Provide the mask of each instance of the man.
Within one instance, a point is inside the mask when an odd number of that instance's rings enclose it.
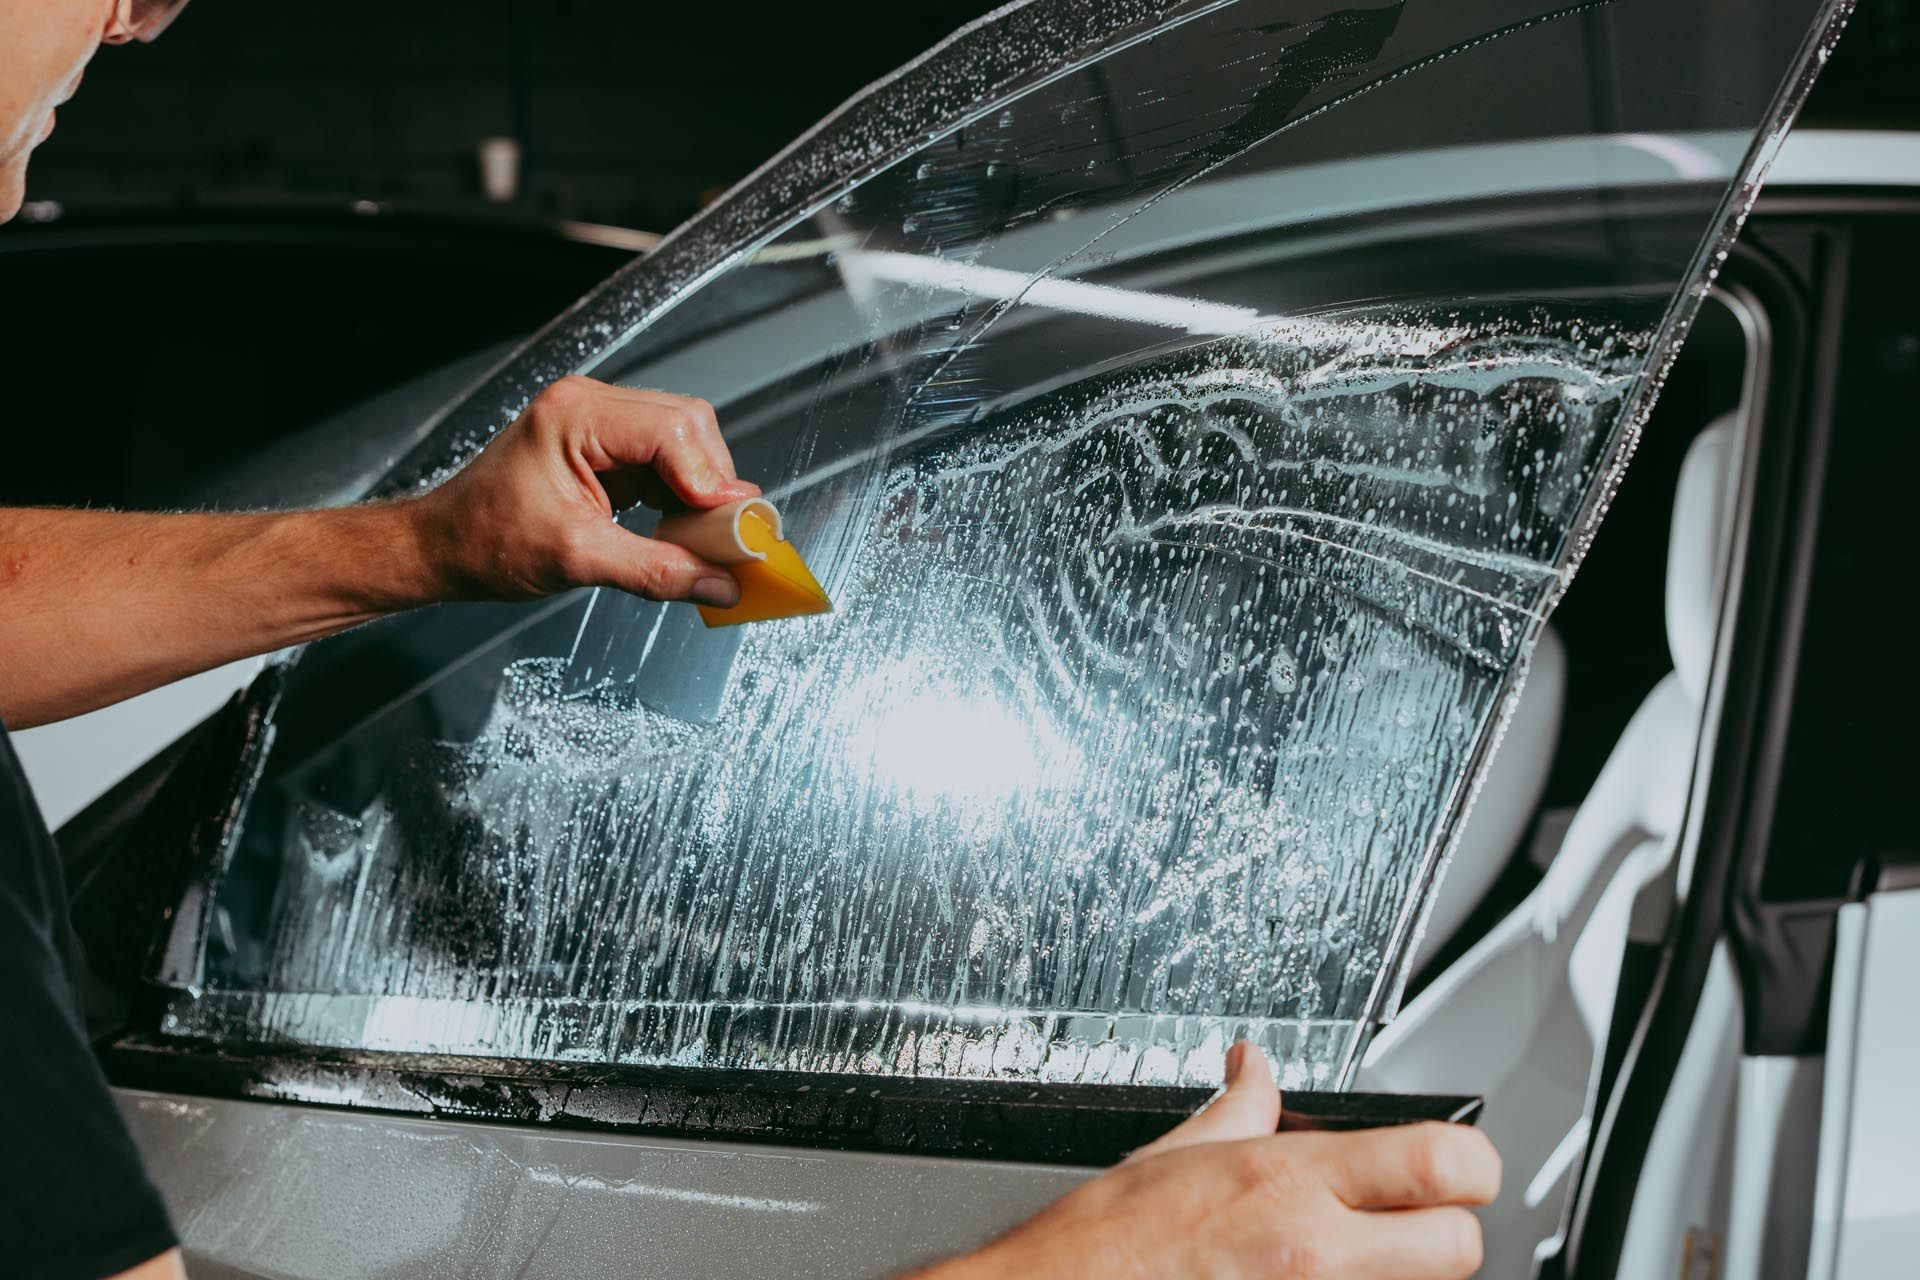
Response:
[[[658,600],[733,604],[739,588],[725,569],[619,528],[612,512],[645,492],[703,509],[759,491],[738,477],[710,408],[700,401],[569,378],[553,385],[456,477],[419,498],[333,511],[216,515],[0,510],[0,719],[20,727],[74,715],[233,659],[317,638],[398,610],[455,599],[529,599],[588,585],[617,588]],[[1436,1125],[1338,1135],[1275,1135],[1281,1102],[1264,1058],[1239,1044],[1227,1054],[1226,1087],[1202,1113],[994,1243],[920,1274],[941,1280],[1017,1277],[1370,1277],[1438,1280],[1470,1274],[1479,1264],[1479,1227],[1465,1206],[1489,1201],[1498,1186],[1498,1157],[1475,1131]],[[37,1280],[181,1277],[185,1268],[163,1205],[144,1173],[87,1043],[66,963],[66,901],[54,848],[0,731],[0,1272]],[[0,223],[19,210],[27,160],[100,44],[154,39],[185,0],[0,0]]]

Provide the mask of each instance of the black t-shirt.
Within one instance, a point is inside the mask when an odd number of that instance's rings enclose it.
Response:
[[[83,1017],[68,964],[68,906],[58,855],[9,742],[0,724],[0,1272],[26,1280],[99,1280],[154,1257],[177,1243],[162,1202],[147,1175],[85,1035]]]

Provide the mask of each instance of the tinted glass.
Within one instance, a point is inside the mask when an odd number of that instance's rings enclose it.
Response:
[[[409,474],[434,475],[560,371],[708,396],[747,474],[763,480],[837,603],[832,616],[715,634],[689,611],[602,593],[521,609],[444,610],[317,648],[296,671],[275,748],[234,843],[208,948],[166,1014],[171,1032],[378,1048],[750,1067],[1133,1081],[1213,1079],[1231,1037],[1265,1042],[1294,1083],[1338,1084],[1392,1004],[1443,854],[1537,627],[1571,573],[1763,142],[1824,4],[1781,2],[1731,28],[1714,3],[1311,5],[1240,0],[1125,23],[1067,4],[1028,4],[963,39],[811,137],[566,322],[459,414]],[[991,60],[1024,39],[1051,52],[1016,73]]]

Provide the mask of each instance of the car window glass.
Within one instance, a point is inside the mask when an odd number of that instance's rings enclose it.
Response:
[[[399,474],[431,478],[558,371],[712,398],[745,474],[763,480],[836,603],[829,617],[713,632],[690,611],[597,592],[528,607],[443,609],[316,647],[294,668],[274,745],[230,847],[208,938],[165,1008],[170,1033],[368,1048],[717,1066],[1117,1081],[1209,1081],[1230,1038],[1261,1040],[1296,1084],[1338,1085],[1392,1004],[1439,867],[1537,627],[1571,573],[1756,164],[1780,125],[1828,5],[1780,0],[1730,33],[1720,5],[1471,3],[1340,6],[1239,0],[1108,24],[1089,50],[1060,35],[1086,8],[1038,2],[1003,14],[807,140],[532,346]],[[921,127],[917,111],[969,84],[978,32],[1071,50]],[[899,118],[885,147],[870,116],[891,102]]]

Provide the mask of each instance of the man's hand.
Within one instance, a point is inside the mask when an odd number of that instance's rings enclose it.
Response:
[[[574,376],[553,384],[460,474],[415,504],[429,563],[441,574],[436,594],[446,597],[529,599],[580,586],[612,586],[654,600],[686,600],[725,607],[738,602],[739,586],[729,573],[678,547],[633,535],[612,522],[616,512],[638,501],[703,509],[760,494],[758,486],[739,480],[710,405],[699,399],[611,386]]]
[[[223,663],[309,641],[396,611],[453,599],[527,599],[585,586],[610,586],[655,599],[732,605],[739,587],[728,571],[673,546],[636,536],[614,523],[613,514],[634,501],[707,508],[760,492],[737,478],[711,409],[703,401],[567,378],[549,388],[463,471],[423,497],[333,510],[222,515],[121,513],[89,510],[0,510],[0,717],[16,729],[75,715]]]
[[[1238,1044],[1228,1053],[1228,1088],[1193,1118],[980,1251],[920,1273],[916,1280],[1094,1280],[1185,1280],[1191,1276],[1221,1280],[1460,1280],[1477,1270],[1481,1257],[1480,1226],[1466,1207],[1491,1201],[1501,1179],[1498,1157],[1484,1135],[1459,1125],[1427,1124],[1340,1133],[1275,1133],[1282,1105],[1264,1057],[1252,1045]]]

